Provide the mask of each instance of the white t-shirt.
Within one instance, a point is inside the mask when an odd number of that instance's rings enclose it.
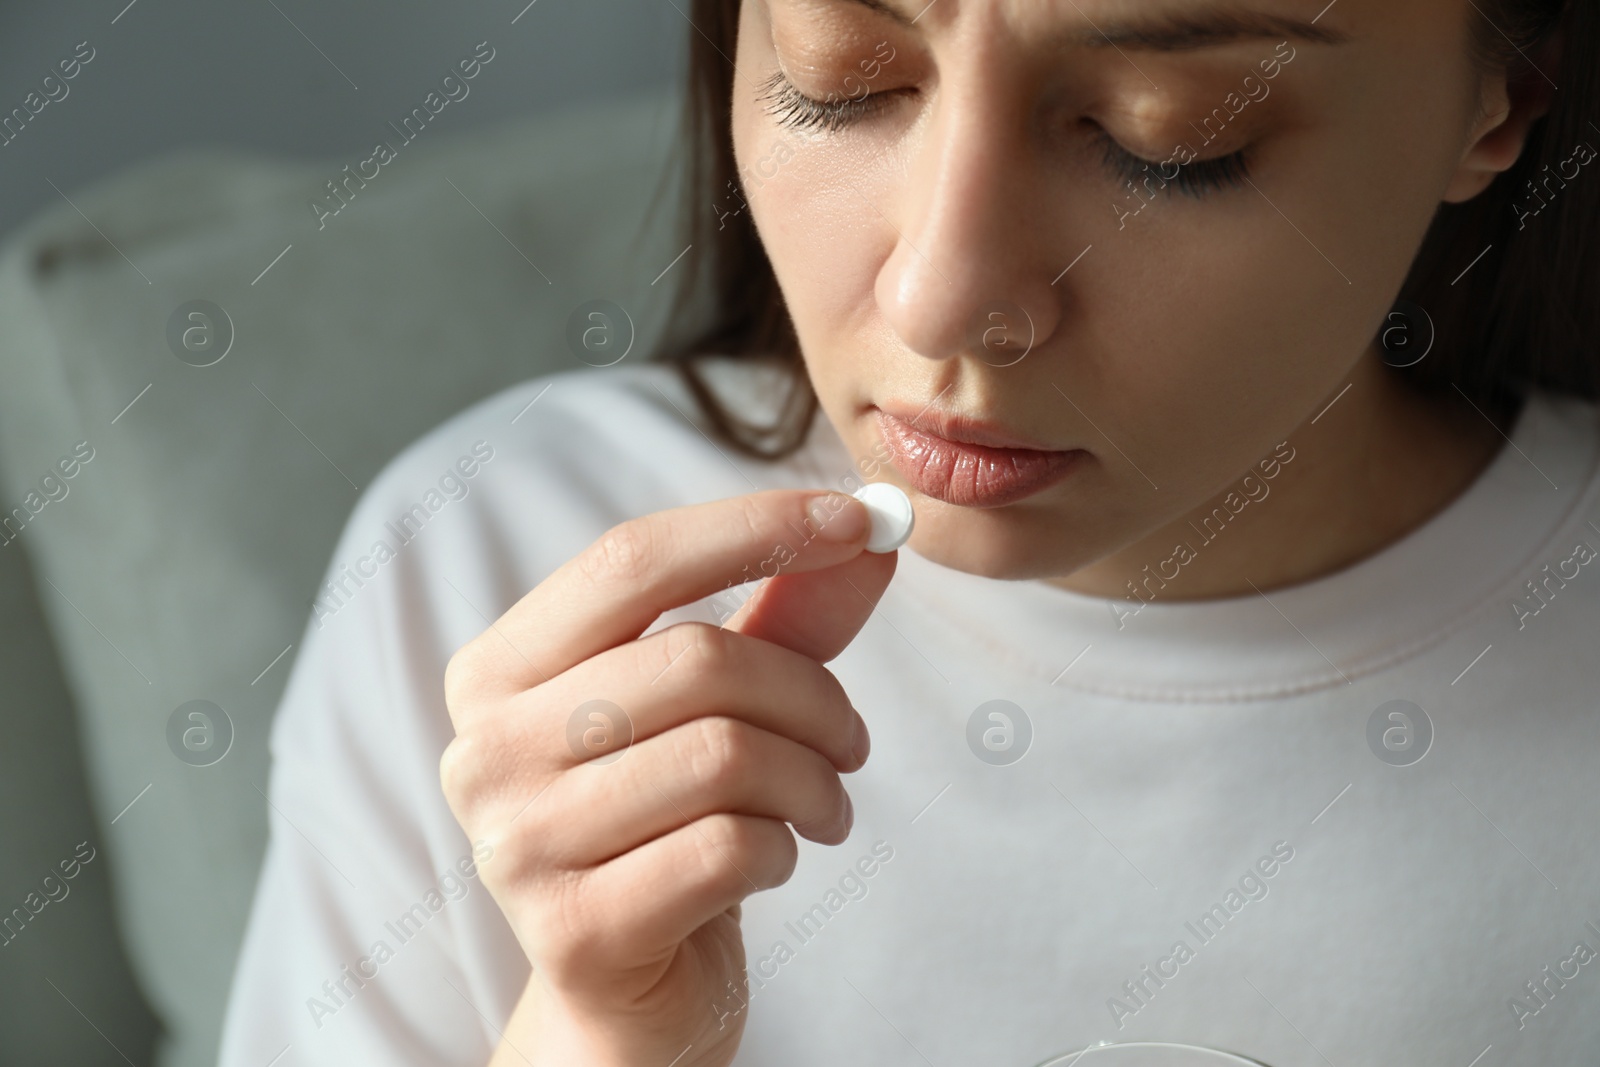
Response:
[[[843,1064],[1032,1067],[1099,1041],[1193,1044],[1231,1050],[1276,1067],[1600,1063],[1600,871],[1594,784],[1600,780],[1600,595],[1597,408],[1535,393],[1491,466],[1441,513],[1388,548],[1335,574],[1263,595],[1204,602],[1113,601],[953,571],[903,549],[892,585],[852,645],[830,665],[873,731],[869,765],[846,779],[857,814],[850,840],[836,847],[802,841],[794,877],[744,906],[751,997],[706,1005],[709,1014],[749,1013],[738,1066],[803,1067]],[[447,658],[546,576],[617,522],[652,511],[779,486],[853,487],[854,461],[820,412],[804,450],[772,465],[720,445],[672,368],[644,364],[550,375],[509,389],[454,417],[405,450],[364,493],[338,545],[272,732],[271,841],[233,989],[221,1060],[224,1067],[485,1064],[527,978],[529,965],[473,867],[473,849],[440,795],[437,760],[452,734],[440,683]],[[771,368],[719,361],[720,388],[764,405]],[[655,624],[726,618],[738,601],[725,594],[666,614]],[[1091,1052],[1084,1064],[1220,1064],[1234,1059],[1132,1059],[1132,1047]],[[1236,507],[1272,507],[1269,487]]]

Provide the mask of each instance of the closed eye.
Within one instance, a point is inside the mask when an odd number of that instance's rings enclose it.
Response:
[[[1246,185],[1250,171],[1247,147],[1218,158],[1179,163],[1174,159],[1150,160],[1129,151],[1097,124],[1093,136],[1102,153],[1102,162],[1119,183],[1145,184],[1153,193],[1166,191],[1169,186],[1197,199],[1217,190]],[[839,131],[876,113],[903,90],[893,90],[856,96],[831,96],[820,100],[803,94],[781,70],[772,72],[758,87],[757,97],[780,125],[797,130]]]
[[[1134,184],[1146,183],[1153,193],[1163,191],[1170,185],[1186,195],[1199,198],[1215,190],[1242,186],[1248,182],[1250,170],[1246,147],[1225,156],[1179,164],[1176,159],[1150,160],[1128,151],[1101,127],[1097,126],[1093,135],[1102,152],[1102,161],[1109,171],[1121,181]]]
[[[834,133],[879,111],[900,89],[855,96],[841,96],[830,93],[830,98],[819,100],[802,93],[782,71],[775,71],[758,86],[757,98],[767,103],[766,109],[780,125],[797,130],[819,129]]]

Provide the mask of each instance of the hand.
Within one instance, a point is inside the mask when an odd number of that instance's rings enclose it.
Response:
[[[440,760],[443,792],[468,837],[494,846],[479,875],[508,920],[535,971],[504,1037],[518,1055],[537,1065],[725,1067],[737,1050],[745,1013],[729,1014],[729,988],[745,990],[739,903],[751,893],[785,883],[798,860],[794,833],[827,845],[847,839],[853,814],[839,775],[861,768],[868,751],[867,727],[825,664],[841,652],[864,624],[893,574],[897,555],[864,553],[870,519],[863,504],[843,494],[774,490],[656,513],[620,524],[563,565],[451,658],[445,673],[446,700],[457,734]],[[661,614],[772,569],[783,565],[724,626],[685,622],[639,637]],[[622,713],[590,717],[589,701],[607,701]]]

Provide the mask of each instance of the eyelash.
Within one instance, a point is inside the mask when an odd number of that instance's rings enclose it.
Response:
[[[1214,190],[1242,187],[1251,172],[1246,148],[1225,156],[1178,165],[1178,173],[1169,179],[1162,172],[1161,161],[1152,161],[1136,155],[1124,148],[1102,128],[1097,128],[1094,137],[1102,149],[1103,161],[1109,170],[1119,178],[1135,185],[1149,178],[1165,183],[1190,196],[1200,198]]]
[[[873,114],[884,106],[885,98],[894,94],[890,91],[868,94],[859,98],[845,97],[834,101],[818,100],[804,94],[780,71],[776,71],[759,86],[758,97],[770,102],[766,110],[783,126],[798,130],[820,129],[829,132],[837,132]]]
[[[1138,183],[1151,176],[1196,199],[1218,189],[1241,187],[1249,174],[1249,161],[1245,148],[1219,158],[1182,163],[1173,179],[1163,178],[1160,172],[1161,161],[1148,160],[1125,149],[1102,128],[1096,128],[1095,138],[1102,151],[1102,159],[1109,171],[1124,182]],[[768,102],[767,110],[780,125],[797,130],[820,130],[836,132],[868,117],[881,109],[892,92],[871,93],[859,98],[844,98],[832,101],[818,100],[804,94],[780,71],[776,71],[759,86],[758,98]]]

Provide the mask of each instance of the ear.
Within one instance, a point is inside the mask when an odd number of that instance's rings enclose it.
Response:
[[[1442,198],[1446,202],[1455,203],[1470,200],[1481,192],[1501,173],[1511,168],[1522,154],[1532,123],[1547,113],[1552,103],[1561,56],[1562,34],[1558,31],[1539,48],[1520,72],[1510,77],[1502,71],[1486,77],[1482,85],[1484,113],[1471,130],[1464,155]]]

